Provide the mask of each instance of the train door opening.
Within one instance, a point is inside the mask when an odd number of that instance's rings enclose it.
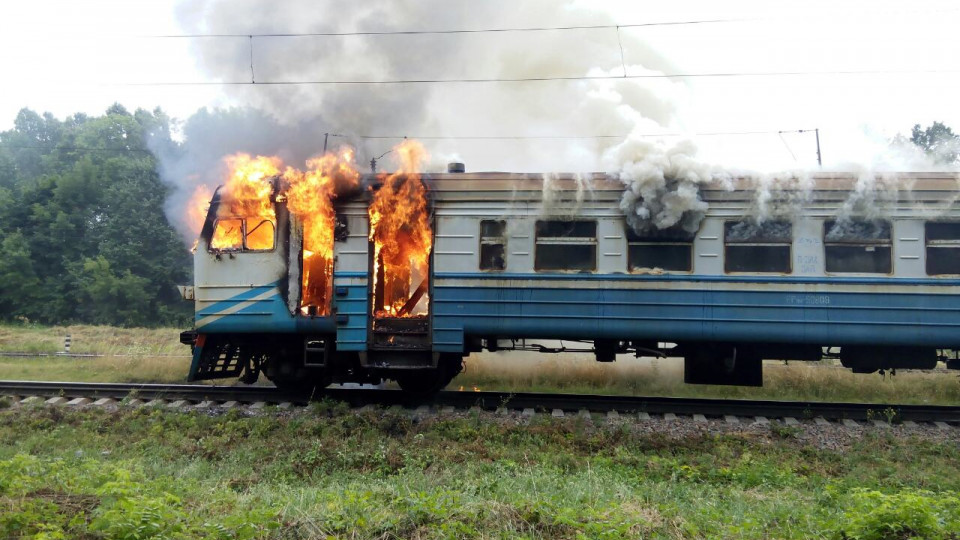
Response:
[[[393,234],[391,243],[371,242],[371,308],[370,344],[372,350],[413,351],[429,351],[431,347],[430,330],[431,322],[432,230],[427,231],[429,241],[425,243],[423,231],[415,231],[411,224],[404,224]]]

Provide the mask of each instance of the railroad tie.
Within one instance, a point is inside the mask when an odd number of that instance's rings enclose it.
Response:
[[[842,420],[842,424],[846,427],[851,428],[856,428],[860,427],[858,423],[854,420],[852,419],[846,418]]]

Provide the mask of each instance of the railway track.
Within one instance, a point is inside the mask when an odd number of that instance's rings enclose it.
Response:
[[[945,429],[960,427],[960,406],[871,404],[660,397],[444,391],[427,403],[413,401],[400,391],[338,388],[327,389],[320,395],[310,396],[285,393],[276,388],[255,386],[245,387],[190,385],[8,381],[0,381],[0,395],[15,396],[15,403],[48,403],[54,405],[77,405],[125,403],[179,407],[239,407],[263,408],[274,404],[285,409],[303,405],[322,398],[345,402],[353,408],[368,406],[398,406],[417,412],[432,410],[447,412],[475,409],[525,415],[548,414],[557,417],[598,413],[613,417],[631,415],[643,419],[658,416],[668,420],[684,418],[702,421],[715,419],[737,424],[744,419],[760,422],[778,419],[788,424],[804,422],[855,424],[860,421],[882,424],[892,421],[909,425],[924,421]]]

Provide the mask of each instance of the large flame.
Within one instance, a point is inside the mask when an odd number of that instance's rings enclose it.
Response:
[[[307,161],[308,170],[303,172],[289,167],[284,173],[288,208],[300,221],[303,227],[302,276],[302,289],[300,305],[302,313],[314,315],[329,315],[332,289],[334,234],[336,224],[333,200],[338,194],[359,184],[360,174],[353,161],[354,155],[351,149],[346,148],[336,153],[329,153]]]
[[[400,169],[394,174],[378,176],[380,187],[374,194],[368,210],[370,222],[369,238],[374,245],[374,296],[373,311],[375,318],[424,316],[428,313],[429,298],[428,289],[429,261],[432,245],[432,231],[427,201],[427,190],[420,177],[420,167],[428,157],[422,144],[416,141],[406,140],[394,149],[400,159]]]
[[[253,250],[273,248],[276,213],[270,197],[274,188],[269,179],[279,174],[282,163],[278,157],[251,156],[247,154],[240,153],[224,158],[229,172],[227,180],[221,191],[220,203],[217,214],[218,222],[210,244],[210,248],[225,250],[242,248],[244,244],[244,227],[246,230],[246,247]]]

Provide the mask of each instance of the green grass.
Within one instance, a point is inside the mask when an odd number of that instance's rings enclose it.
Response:
[[[43,407],[0,410],[0,536],[38,538],[766,538],[956,539],[960,519],[960,449],[956,442],[909,438],[882,431],[847,438],[839,451],[821,448],[794,434],[758,429],[722,435],[693,434],[674,438],[625,426],[537,417],[529,426],[487,415],[433,418],[417,422],[392,411],[344,412],[342,406],[325,403],[289,416],[246,417],[237,410],[220,417],[140,408],[111,414],[100,410],[73,411]]]

